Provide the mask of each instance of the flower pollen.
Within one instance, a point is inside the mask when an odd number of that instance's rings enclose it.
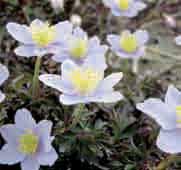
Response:
[[[77,69],[73,71],[70,75],[71,79],[71,81],[73,85],[78,92],[83,95],[88,94],[94,91],[97,87],[100,81],[102,76],[97,72],[96,72],[93,70],[89,68],[85,70],[81,69]]]
[[[44,47],[42,46],[46,46],[50,43],[52,43],[55,38],[56,34],[55,29],[55,27],[51,26],[47,23],[42,24],[44,25],[39,26],[33,23],[30,25],[30,29],[32,36],[33,41],[35,41],[38,45]]]
[[[29,132],[25,134],[20,137],[19,142],[19,146],[20,152],[21,152],[28,155],[34,154],[37,150],[38,144],[38,137],[31,132]]]
[[[116,0],[116,4],[117,3],[119,8],[122,10],[128,10],[130,2],[129,4],[129,0]]]
[[[121,35],[120,44],[120,46],[125,52],[130,53],[134,52],[136,51],[138,46],[136,36],[132,34],[127,32],[123,32]]]

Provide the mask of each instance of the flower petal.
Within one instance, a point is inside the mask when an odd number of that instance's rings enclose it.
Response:
[[[163,103],[160,99],[151,98],[141,103],[137,104],[137,109],[143,112],[157,121],[158,124],[164,129],[169,130],[175,128],[176,128],[176,111],[171,109],[168,104]]]
[[[24,45],[17,47],[15,50],[15,54],[19,56],[26,57],[28,58],[34,56],[38,56],[40,57],[48,53],[50,53],[49,50],[50,49],[44,48],[39,48],[33,45]]]
[[[118,92],[114,92],[115,91],[111,92],[107,92],[94,95],[96,96],[89,97],[89,99],[91,102],[95,102],[108,103],[112,103],[117,102],[123,99],[124,98],[122,94]]]
[[[54,148],[52,147],[51,151],[49,152],[42,152],[37,155],[37,158],[40,165],[47,165],[52,166],[58,158],[58,156]]]
[[[9,71],[8,71],[7,67],[1,64],[0,65],[0,84],[1,86],[3,82],[4,84],[4,81],[8,79],[9,75]]]
[[[19,138],[24,132],[17,128],[15,125],[11,124],[6,124],[8,125],[5,125],[0,128],[0,132],[2,136],[8,144],[12,145],[13,146],[17,146]]]
[[[4,101],[5,97],[6,97],[5,94],[0,91],[0,103]]]
[[[176,44],[180,46],[181,44],[181,34],[179,37],[178,35],[175,39]]]
[[[11,165],[15,164],[24,160],[25,157],[26,156],[20,153],[11,146],[10,147],[7,143],[6,145],[4,145],[0,151],[0,164],[6,164]]]
[[[27,44],[33,44],[32,38],[27,26],[18,24],[16,23],[8,23],[7,25],[7,29],[9,33],[10,33],[13,38],[22,43]]]
[[[84,30],[79,27],[76,27],[73,31],[73,36],[77,37],[78,38],[84,39],[88,39],[88,35],[87,34]]]
[[[119,73],[114,73],[108,76],[104,79],[103,79],[99,88],[98,87],[99,90],[97,91],[104,91],[102,92],[107,91],[113,90],[113,87],[122,79],[123,75],[123,73],[121,72]]]
[[[35,132],[38,136],[40,141],[39,148],[39,152],[49,152],[51,149],[52,148],[51,143],[52,142],[51,138],[50,134],[51,136],[52,122],[47,120],[43,120],[38,123],[36,129],[35,127]]]
[[[147,31],[145,30],[137,30],[135,33],[136,38],[138,42],[139,46],[142,46],[146,44],[144,43],[147,43],[149,39],[149,35]]]
[[[169,130],[170,131],[162,130],[162,128],[157,139],[157,144],[158,148],[159,148],[163,151],[167,153],[173,154],[180,153],[181,153],[181,142],[178,141],[181,141],[181,129]]]
[[[19,129],[26,130],[31,130],[35,128],[36,124],[36,123],[31,114],[29,110],[28,112],[28,110],[24,108],[22,109],[17,110],[15,117],[16,128],[17,126]]]
[[[29,157],[25,159],[21,164],[21,169],[24,170],[39,170],[40,166],[37,160],[32,158],[33,157]]]
[[[176,88],[172,85],[171,84],[168,88],[165,98],[165,102],[173,108],[176,109],[177,106],[181,105],[181,92]]]
[[[60,92],[64,92],[68,94],[73,94],[73,89],[71,89],[71,87],[65,84],[62,80],[61,76],[53,74],[44,74],[39,76],[39,80],[45,84],[46,85],[55,89],[59,90]]]

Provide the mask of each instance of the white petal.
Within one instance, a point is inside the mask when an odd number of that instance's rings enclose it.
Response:
[[[22,161],[25,157],[26,156],[20,153],[11,146],[10,147],[7,143],[6,145],[4,145],[2,149],[0,151],[0,164],[5,164],[12,165]]]
[[[95,96],[89,97],[89,99],[91,102],[95,102],[108,103],[114,103],[119,101],[123,99],[124,98],[122,94],[118,92],[103,92],[105,93],[96,94]]]
[[[167,104],[163,103],[160,99],[151,98],[141,103],[137,104],[137,109],[143,112],[157,121],[158,124],[164,129],[172,129],[176,127],[176,114],[175,110],[172,110]]]
[[[22,43],[29,44],[33,44],[32,38],[27,26],[18,24],[16,23],[9,23],[7,24],[7,28],[8,32],[12,35],[12,37],[18,41],[20,41]]]
[[[121,72],[119,73],[114,73],[108,76],[104,79],[103,79],[99,88],[99,91],[108,91],[112,90],[113,87],[122,79],[123,75],[123,73]]]
[[[5,98],[5,94],[0,91],[0,103],[4,101]]]
[[[37,54],[36,47],[32,45],[23,45],[18,47],[17,47],[14,52],[15,52],[16,55],[26,57],[28,58],[33,56],[37,56],[38,52]]]
[[[168,88],[165,98],[165,102],[171,106],[169,107],[173,107],[175,109],[177,108],[175,107],[181,105],[181,92],[176,88],[172,85],[171,84]]]
[[[36,123],[31,114],[29,110],[28,112],[28,110],[24,108],[22,109],[17,110],[15,117],[15,121],[16,125],[19,129],[26,130],[31,130],[35,128],[36,124]]]
[[[52,140],[50,134],[51,136],[51,132],[52,126],[53,125],[51,121],[45,120],[40,121],[37,125],[36,130],[35,128],[35,132],[38,136],[40,141],[40,149],[39,147],[40,152],[48,152],[50,151],[52,147],[51,144]]]
[[[33,157],[28,157],[28,158],[24,160],[21,164],[21,169],[24,170],[39,170],[40,166],[37,160],[32,158]]]
[[[50,152],[42,152],[37,155],[37,158],[40,165],[47,165],[52,166],[58,158],[58,156],[54,148],[52,148]]]
[[[64,92],[70,94],[72,94],[72,89],[67,87],[66,86],[66,85],[62,80],[61,76],[53,74],[44,74],[39,76],[39,80],[42,82],[46,85],[55,89],[59,90],[60,92]]]
[[[177,45],[181,45],[181,34],[179,37],[178,35],[175,39],[175,41]]]
[[[8,71],[7,67],[1,64],[0,65],[0,84],[1,86],[3,82],[4,84],[4,81],[8,79],[9,75],[9,71]]]
[[[169,130],[170,131],[163,130],[161,129],[160,133],[157,140],[157,146],[163,151],[167,153],[173,154],[180,153],[181,153],[181,129]]]
[[[139,46],[142,46],[146,44],[144,43],[147,43],[149,39],[149,35],[147,31],[145,30],[137,30],[135,33],[136,38],[138,42]]]

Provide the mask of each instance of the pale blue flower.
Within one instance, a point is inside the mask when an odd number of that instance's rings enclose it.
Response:
[[[87,33],[83,31],[80,27],[77,27],[72,30],[72,34],[70,34],[64,42],[64,46],[61,46],[54,51],[55,55],[54,54],[53,59],[57,62],[62,62],[68,59],[72,60],[77,63],[81,64],[82,63],[86,60],[91,57],[95,58],[99,57],[102,62],[102,63],[106,63],[105,58],[105,53],[107,52],[108,48],[106,45],[101,45],[100,42],[99,38],[96,36],[93,37],[89,39]]]
[[[15,23],[11,22],[7,24],[7,29],[9,33],[10,33],[12,37],[21,43],[19,47],[15,49],[15,53],[20,56],[29,57],[35,56],[39,56],[40,57],[44,55],[52,52],[57,45],[62,44],[64,41],[67,35],[71,33],[72,29],[72,25],[69,21],[60,22],[54,26],[50,26],[47,22],[42,22],[41,20],[37,19],[30,24],[30,26],[22,25]]]
[[[181,92],[176,89],[172,84],[168,88],[164,101],[161,100],[156,98],[151,98],[146,100],[142,103],[137,104],[137,109],[145,113],[157,121],[157,122],[161,127],[161,128],[157,141],[157,146],[162,150],[165,152],[170,153],[180,153],[181,151],[181,143],[179,142],[181,139]]]
[[[7,80],[9,76],[9,72],[6,66],[5,66],[1,64],[0,65],[0,87],[4,82],[5,81]],[[5,98],[5,94],[0,91],[0,104]]]
[[[30,112],[26,109],[21,109],[16,112],[15,119],[15,124],[9,124],[5,125],[0,128],[0,132],[6,143],[2,148],[0,151],[0,164],[4,164],[11,165],[21,162],[21,169],[24,170],[38,170],[40,167],[40,165],[45,165],[52,166],[57,159],[57,154],[55,150],[52,146],[51,144],[54,138],[54,137],[50,136],[51,131],[52,127],[52,122],[47,120],[42,120],[37,125],[35,121],[32,117]]]
[[[126,30],[122,32],[121,35],[111,34],[107,36],[107,40],[109,43],[111,47],[111,50],[118,56],[122,58],[130,58],[135,59],[140,57],[144,55],[145,53],[145,46],[149,39],[149,35],[147,31],[143,30],[137,30],[136,32],[132,33],[128,30]]]
[[[179,37],[178,35],[175,39],[176,44],[180,46],[181,46],[181,34]]]
[[[113,86],[117,84],[121,79],[122,77],[122,73],[114,73],[104,78],[104,68],[97,62],[96,64],[95,60],[90,61],[86,63],[86,62],[82,65],[81,66],[76,64],[72,61],[70,60],[66,60],[62,65],[61,72],[62,70],[62,74],[61,76],[52,74],[48,74],[40,75],[39,79],[45,84],[62,92],[64,94],[60,95],[60,102],[66,105],[71,105],[81,103],[100,102],[107,103],[111,103],[116,102],[122,99],[123,99],[123,97],[119,92],[115,91],[114,92]]]
[[[137,16],[139,12],[146,8],[146,4],[141,1],[143,0],[103,0],[104,5],[111,9],[112,14],[115,16],[122,16],[130,18]]]

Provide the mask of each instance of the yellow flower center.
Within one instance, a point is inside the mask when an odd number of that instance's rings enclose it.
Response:
[[[117,3],[119,8],[122,10],[128,10],[130,2],[129,4],[129,0],[116,0]]]
[[[135,52],[138,46],[136,36],[133,34],[127,32],[123,32],[120,39],[120,46],[125,52],[130,53]]]
[[[19,148],[21,153],[22,151],[22,153],[30,155],[36,152],[37,151],[38,143],[38,137],[31,132],[28,132],[28,133],[21,136],[19,140]]]
[[[99,83],[102,78],[102,75],[99,73],[89,68],[88,69],[84,70],[86,69],[77,69],[71,72],[70,76],[71,80],[72,83],[75,88],[80,94],[85,95],[90,93],[94,91],[97,87]]]
[[[77,38],[71,42],[71,46],[70,53],[74,58],[79,59],[85,57],[87,52],[88,48],[87,40],[78,38]]]
[[[176,108],[176,112],[177,120],[176,120],[178,124],[180,124],[181,126],[181,106],[177,106]]]
[[[37,25],[32,23],[30,26],[30,29],[32,36],[33,41],[40,46],[46,46],[50,43],[54,41],[56,34],[55,27],[51,26],[47,23],[46,23],[41,26],[37,26]]]

